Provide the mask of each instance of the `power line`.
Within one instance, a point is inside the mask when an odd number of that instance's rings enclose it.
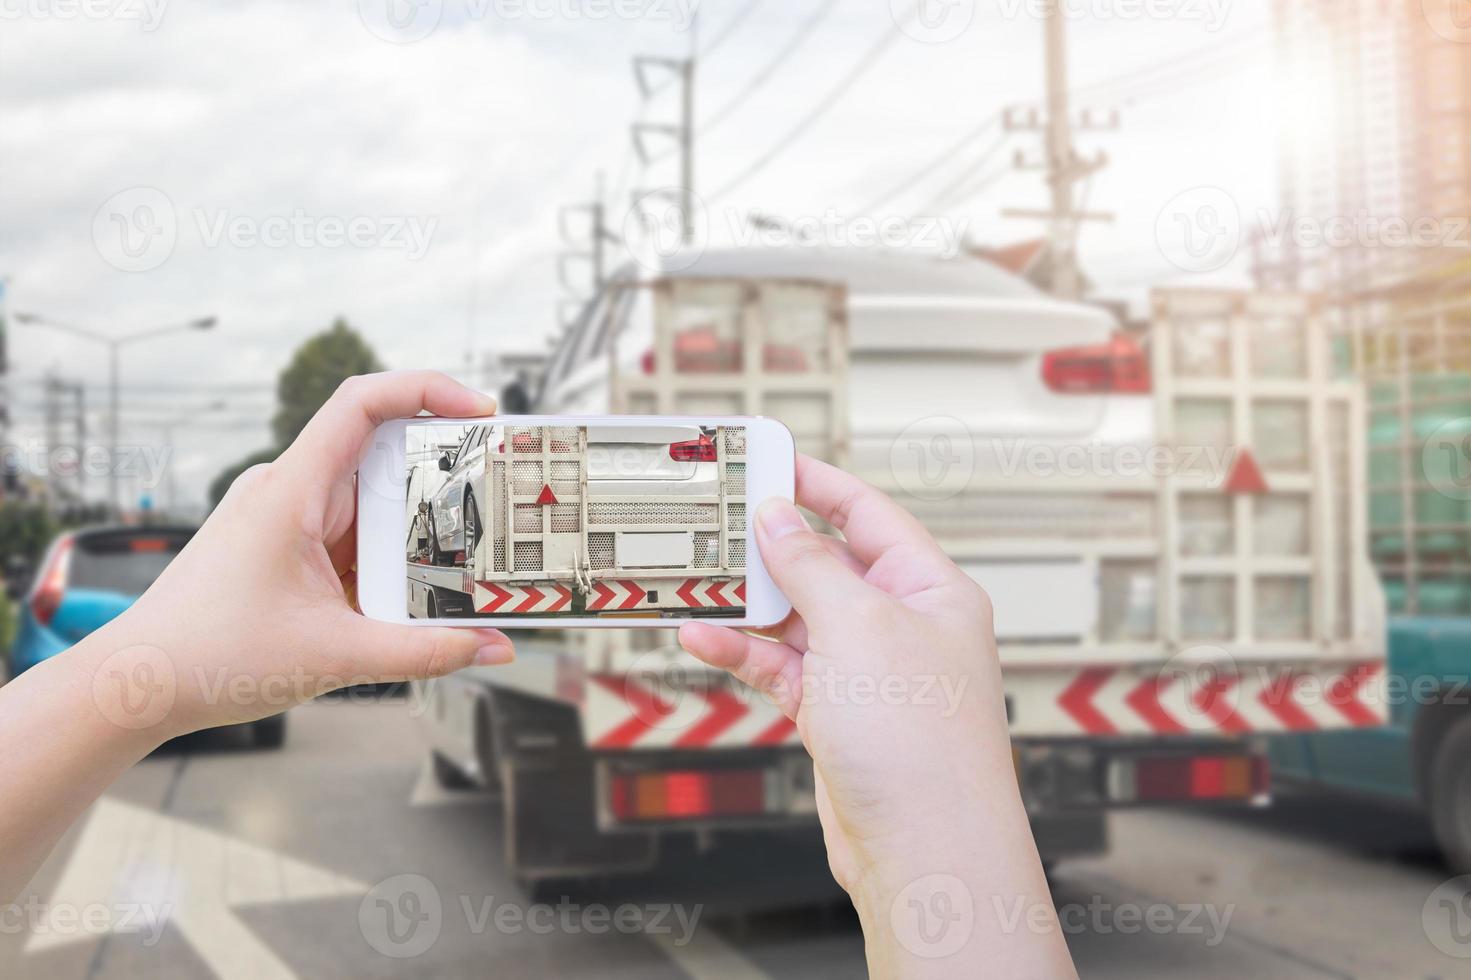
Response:
[[[761,5],[765,0],[745,0],[741,9],[727,21],[725,26],[705,47],[698,57],[707,58],[720,48]]]
[[[934,195],[920,211],[922,212],[945,206],[942,202],[948,203],[957,190],[973,180],[976,171],[990,160],[998,152],[1005,147],[1008,141],[1008,133],[1002,132],[952,181]]]
[[[982,135],[997,124],[1001,118],[1000,113],[995,113],[980,124],[965,134],[918,170],[898,183],[860,211],[868,215],[887,204],[924,180],[945,164],[953,161],[955,154],[968,144]]]
[[[853,86],[877,64],[888,48],[904,35],[897,22],[879,38],[829,93],[777,142],[742,171],[723,185],[708,198],[711,203],[742,185],[766,167],[812,129],[814,123],[829,111],[851,90]]]
[[[765,85],[778,70],[802,45],[821,23],[836,5],[837,0],[827,0],[799,27],[797,31],[767,64],[761,68],[737,94],[699,124],[699,133],[705,135],[724,121],[746,102],[755,92]]]
[[[972,199],[1015,170],[1009,162],[983,175],[951,196],[939,195],[922,209],[921,213],[928,212],[932,213],[944,211]]]

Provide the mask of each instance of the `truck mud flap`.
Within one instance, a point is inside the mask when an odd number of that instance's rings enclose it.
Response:
[[[590,756],[585,763],[544,768],[508,768],[503,774],[507,823],[505,833],[507,864],[519,879],[538,880],[650,870],[658,858],[658,836],[654,833],[601,834],[596,827],[596,781]]]

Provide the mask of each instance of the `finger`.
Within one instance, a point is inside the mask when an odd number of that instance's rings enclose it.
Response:
[[[870,566],[885,552],[897,546],[918,544],[938,552],[939,548],[931,535],[914,516],[881,491],[851,474],[805,455],[798,455],[796,472],[796,501],[841,532],[855,555]]]
[[[753,628],[749,632],[771,639],[776,639],[800,651],[808,650],[809,644],[809,636],[806,623],[797,612],[792,611],[779,623],[772,626]],[[840,539],[827,535],[820,535],[825,547],[861,577],[867,574],[868,568],[852,554],[851,549]]]
[[[756,537],[763,565],[804,622],[811,628],[837,627],[854,610],[876,601],[888,601],[888,597],[868,584],[824,543],[825,536],[813,532],[790,501],[780,498],[770,498],[761,505],[756,514]]]
[[[729,628],[700,623],[688,623],[681,626],[678,636],[681,646],[701,661],[715,668],[727,671],[739,680],[771,699],[788,718],[795,720],[801,701],[802,653],[783,643],[751,636]]]
[[[332,643],[346,652],[341,658],[351,664],[353,669],[380,682],[426,679],[443,676],[469,666],[488,666],[509,663],[516,656],[510,639],[498,630],[397,625],[378,622],[356,614],[350,614],[337,624]]]
[[[361,448],[377,426],[392,419],[413,417],[426,410],[437,416],[462,418],[490,415],[496,410],[494,398],[468,388],[443,373],[431,371],[398,371],[352,377],[343,382],[281,456],[281,462],[297,473],[308,474],[318,483],[328,483],[357,469]]]

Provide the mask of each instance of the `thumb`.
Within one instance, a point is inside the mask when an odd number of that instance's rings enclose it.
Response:
[[[861,604],[870,603],[883,596],[828,547],[826,538],[812,530],[791,502],[783,498],[770,498],[761,505],[756,514],[757,541],[764,565],[779,588],[810,627],[836,626]]]
[[[441,677],[467,667],[505,664],[513,660],[515,653],[510,639],[499,630],[398,625],[379,622],[351,613],[352,627],[338,632],[336,645],[345,648],[345,655],[359,670],[381,682],[387,682]]]

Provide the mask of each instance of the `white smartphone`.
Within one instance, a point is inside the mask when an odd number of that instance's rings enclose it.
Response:
[[[518,416],[463,420],[425,417],[392,421],[379,427],[363,452],[358,475],[358,599],[363,612],[374,619],[407,624],[528,628],[676,626],[692,619],[739,627],[769,626],[782,621],[791,607],[765,571],[753,539],[750,512],[769,496],[794,496],[795,448],[791,431],[774,419],[754,417],[616,417]]]

